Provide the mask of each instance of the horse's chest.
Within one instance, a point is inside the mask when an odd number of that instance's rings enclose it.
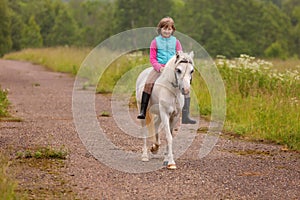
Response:
[[[180,99],[176,98],[174,99],[170,100],[172,99],[170,99],[164,103],[165,108],[166,106],[167,114],[168,112],[170,116],[175,116],[181,113],[181,109],[182,111],[181,106]]]

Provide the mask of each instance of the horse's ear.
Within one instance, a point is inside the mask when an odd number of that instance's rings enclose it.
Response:
[[[176,58],[175,63],[179,60],[180,56],[180,55],[182,51],[176,51]]]
[[[181,53],[182,55],[182,51],[176,51],[176,56],[178,59]]]
[[[194,54],[194,52],[192,50],[189,54],[189,55],[193,60]]]

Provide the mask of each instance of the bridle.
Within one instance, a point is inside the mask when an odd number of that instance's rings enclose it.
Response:
[[[178,78],[175,70],[174,69],[175,83],[173,82],[171,82],[171,85],[175,88],[179,87]],[[179,65],[181,63],[186,63],[186,65],[190,64],[193,65],[193,62],[185,58],[181,60],[177,63],[177,64],[175,68],[176,70],[177,65]],[[187,67],[186,66],[185,71],[183,77],[184,77],[187,71]],[[176,64],[176,63],[178,59],[176,59],[174,64]]]

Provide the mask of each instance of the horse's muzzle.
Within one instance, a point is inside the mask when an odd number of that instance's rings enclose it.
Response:
[[[183,88],[182,87],[181,92],[183,95],[188,95],[190,91],[190,89],[188,88]]]

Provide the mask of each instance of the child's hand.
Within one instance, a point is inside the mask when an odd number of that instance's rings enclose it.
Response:
[[[160,72],[163,72],[164,68],[165,67],[161,67],[160,70]]]

